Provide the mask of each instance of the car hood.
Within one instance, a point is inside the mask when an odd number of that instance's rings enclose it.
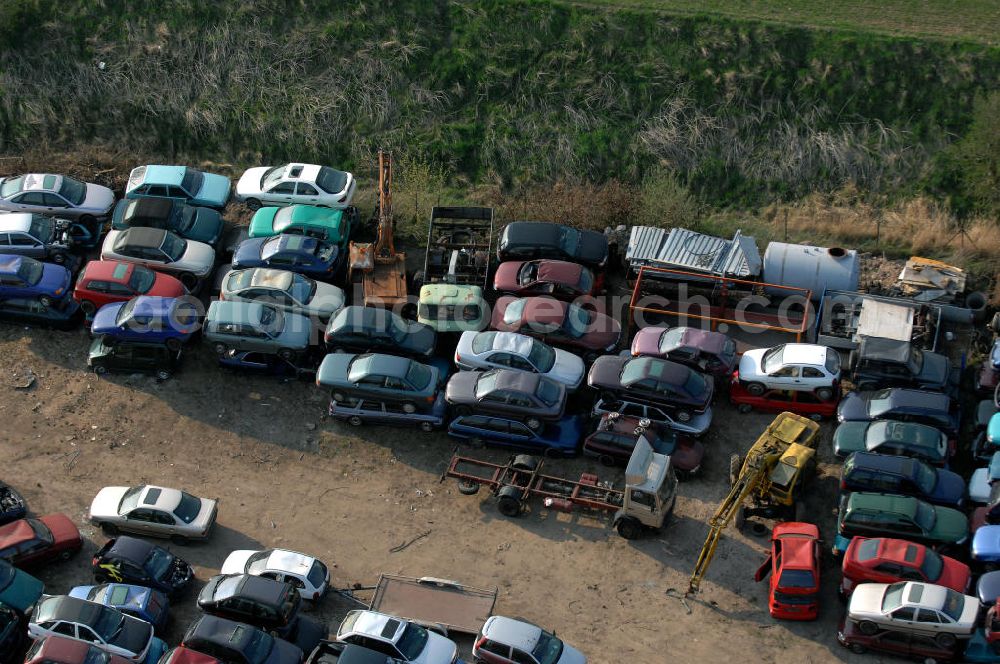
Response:
[[[924,385],[939,387],[945,386],[948,382],[951,370],[951,364],[948,358],[942,355],[936,353],[926,352],[923,356],[923,361],[920,373],[917,378],[920,383]]]
[[[856,422],[850,421],[840,424],[834,431],[832,438],[834,453],[838,456],[846,456],[854,452],[866,450],[866,441],[865,437],[869,426],[868,422]]]
[[[868,406],[868,400],[866,396],[856,391],[852,391],[845,395],[839,404],[837,410],[837,418],[839,422],[854,421],[866,421],[870,419],[867,408]]]
[[[930,534],[933,539],[943,542],[959,542],[965,538],[968,534],[969,528],[969,521],[965,514],[954,509],[943,507],[936,507],[935,509],[937,516],[934,526]]]
[[[115,201],[115,197],[112,190],[104,186],[88,183],[86,186],[86,192],[84,202],[78,207],[101,214],[107,214],[111,209]]]
[[[82,542],[80,532],[72,520],[63,514],[52,514],[41,517],[39,520],[47,526],[51,531],[56,545],[63,545],[74,542]]]
[[[208,173],[203,173],[203,181],[202,186],[197,196],[198,200],[209,204],[216,207],[223,207],[228,200],[231,187],[231,183],[228,177],[216,174]]]
[[[250,557],[254,555],[258,551],[250,550],[236,550],[229,554],[223,563],[220,569],[220,574],[234,574],[245,573],[247,563]]]
[[[556,664],[586,664],[587,661],[585,656],[578,650],[570,645],[563,642],[563,650]]]
[[[618,389],[622,387],[620,383],[620,375],[625,364],[632,358],[628,356],[613,356],[605,355],[596,359],[590,369],[588,376],[588,385],[598,388],[603,387]]]
[[[850,617],[869,616],[881,616],[881,611],[882,599],[889,584],[875,583],[862,583],[857,586],[851,594],[848,606],[848,613]]]
[[[740,359],[738,369],[740,377],[746,380],[762,376],[763,372],[761,365],[764,354],[770,349],[753,349],[744,353]]]
[[[129,487],[119,486],[112,486],[101,489],[92,501],[90,509],[90,518],[118,518],[119,514],[118,509],[124,494],[129,491]]]
[[[300,648],[280,638],[274,638],[274,646],[271,650],[265,664],[298,664],[303,661],[304,655]]]
[[[968,565],[951,558],[942,556],[943,563],[941,575],[934,582],[940,585],[951,588],[962,593],[967,592],[971,578],[971,571]]]
[[[49,263],[43,263],[43,270],[41,278],[36,287],[38,289],[56,298],[60,298],[66,295],[70,292],[71,280],[71,274],[68,269],[60,265]]]
[[[508,261],[500,264],[497,268],[494,280],[494,287],[497,291],[512,290],[518,290],[520,287],[518,283],[518,274],[521,267],[524,263],[520,261]]]
[[[263,175],[271,168],[267,166],[247,169],[241,176],[236,185],[236,193],[241,196],[247,195],[258,194],[261,192],[261,180]]]
[[[256,267],[261,265],[261,249],[263,244],[268,238],[263,237],[246,239],[239,244],[233,255],[233,259],[232,264],[234,268],[243,267]]]
[[[478,379],[482,374],[482,372],[470,371],[459,371],[452,375],[447,384],[445,392],[445,398],[449,403],[456,404],[472,404],[476,403],[475,391]]]
[[[933,502],[940,504],[946,504],[952,506],[960,506],[965,496],[965,480],[958,474],[948,470],[939,469],[936,471],[937,477],[937,482],[932,493],[929,497]]]
[[[325,316],[332,317],[333,314],[345,306],[345,295],[343,290],[334,285],[321,282],[316,282],[316,290],[308,304],[309,310],[321,312]]]
[[[203,276],[210,272],[215,262],[215,251],[210,245],[200,242],[192,240],[186,240],[186,250],[179,260],[172,264],[174,268],[188,270],[200,276]]]
[[[580,239],[577,254],[578,258],[583,262],[601,267],[606,264],[608,256],[608,242],[607,238],[604,234],[593,231],[580,231]]]
[[[197,208],[194,214],[193,222],[191,227],[187,232],[187,236],[191,239],[209,244],[213,244],[217,242],[222,235],[223,225],[222,218],[218,211],[207,208]]]
[[[583,359],[572,353],[559,349],[555,349],[555,361],[547,375],[566,386],[568,390],[576,389],[582,382],[586,369]]]
[[[100,308],[94,316],[91,327],[91,331],[92,335],[96,336],[112,332],[118,328],[116,320],[125,302],[118,302],[105,305]]]
[[[143,653],[150,645],[153,635],[153,627],[149,623],[126,615],[124,624],[121,631],[114,640],[114,644],[131,652],[138,653]]]
[[[407,333],[400,345],[402,348],[411,353],[429,356],[433,354],[436,341],[436,332],[432,327],[418,323],[412,323],[407,329]]]
[[[285,313],[284,326],[280,334],[275,340],[282,345],[294,349],[303,349],[308,347],[312,334],[313,328],[312,324],[308,317],[302,315],[291,313]]]
[[[13,582],[0,592],[0,602],[17,610],[24,613],[40,598],[44,590],[44,585],[42,581],[20,570],[16,570]]]
[[[452,662],[455,658],[457,653],[457,645],[451,640],[432,631],[428,630],[428,639],[423,650],[418,658],[413,662],[423,664],[444,664]]]
[[[659,341],[664,332],[664,328],[660,327],[647,327],[638,331],[634,337],[631,346],[631,351],[632,355],[643,355],[660,356]]]

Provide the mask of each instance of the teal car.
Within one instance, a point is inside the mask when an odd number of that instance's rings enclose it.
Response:
[[[249,238],[268,237],[280,234],[294,234],[310,236],[339,246],[342,250],[346,249],[350,235],[353,210],[339,210],[306,205],[293,205],[285,207],[263,207],[253,215],[249,228]]]
[[[126,187],[125,197],[129,199],[150,198],[169,198],[181,200],[191,205],[223,209],[230,197],[231,185],[229,178],[221,175],[203,172],[194,168],[183,166],[145,165],[134,168],[131,172]]]
[[[968,536],[969,522],[965,514],[955,509],[933,505],[917,498],[878,493],[855,492],[842,495],[838,515],[838,531],[834,546],[834,553],[838,555],[844,552],[852,537],[891,537],[902,538],[930,546],[963,545]]]
[[[44,590],[44,584],[38,579],[18,569],[4,560],[0,560],[0,604],[13,608],[24,614],[29,608],[35,604],[42,595]]]

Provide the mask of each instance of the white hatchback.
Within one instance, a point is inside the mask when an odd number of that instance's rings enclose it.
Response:
[[[236,186],[235,199],[247,204],[254,211],[263,206],[283,206],[300,204],[341,209],[350,207],[356,188],[356,181],[353,174],[325,166],[297,163],[292,163],[271,167],[257,167],[246,170],[240,178]]]
[[[313,557],[293,551],[277,549],[259,551],[247,550],[235,550],[225,560],[220,570],[220,574],[235,574],[244,573],[288,583],[295,587],[304,599],[318,601],[327,591],[329,584],[329,570],[325,564]]]
[[[738,370],[739,381],[750,394],[759,396],[772,389],[791,391],[812,391],[820,400],[830,400],[837,395],[841,373],[841,358],[835,349],[813,344],[789,343],[766,349],[756,349],[745,352],[741,357]]]

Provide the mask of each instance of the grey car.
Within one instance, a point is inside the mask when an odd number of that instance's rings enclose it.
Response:
[[[223,280],[220,296],[223,300],[230,301],[261,302],[273,305],[283,310],[306,316],[314,316],[324,323],[344,307],[345,297],[344,292],[336,286],[316,281],[304,275],[284,270],[261,268],[250,268],[230,271]]]
[[[205,539],[213,526],[217,515],[217,504],[215,500],[199,498],[184,491],[160,486],[142,485],[134,487],[118,486],[104,487],[92,501],[88,519],[111,536],[123,531],[153,536],[170,537],[180,543],[190,539]]]
[[[32,212],[57,215],[64,218],[89,222],[107,219],[115,202],[114,193],[106,187],[94,184],[84,183],[67,176],[52,174],[27,174],[20,176],[0,179],[0,210],[20,212]]]
[[[446,401],[451,405],[456,415],[468,415],[474,412],[522,417],[531,429],[540,429],[543,421],[559,420],[564,413],[566,401],[566,391],[564,386],[550,379],[536,374],[505,369],[496,369],[484,372],[459,372],[453,375],[448,383],[445,394]]]
[[[0,253],[27,256],[43,261],[49,261],[63,265],[69,261],[72,242],[69,232],[70,222],[40,214],[24,213],[0,214]]]
[[[361,399],[370,398],[382,402],[401,403],[404,413],[426,412],[431,409],[437,397],[440,380],[440,372],[436,367],[425,365],[410,359],[390,355],[370,353],[362,354],[331,353],[325,357],[317,371],[317,385],[331,389],[332,401],[350,405]]]
[[[312,331],[312,325],[308,318],[297,314],[285,312],[273,306],[252,302],[215,301],[210,306],[206,317],[204,333],[205,339],[212,344],[218,354],[223,355],[231,351],[256,351],[276,355],[284,359],[291,359],[302,353],[308,348]]]

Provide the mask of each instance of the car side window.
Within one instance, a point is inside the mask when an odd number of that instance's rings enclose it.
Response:
[[[508,659],[510,658],[511,648],[512,647],[487,639],[479,646],[479,650],[499,656]]]
[[[771,375],[774,377],[799,377],[799,367],[795,366],[787,366],[780,369]]]
[[[498,403],[507,403],[508,399],[508,393],[503,390],[496,390],[486,394],[481,400],[485,402]]]
[[[512,661],[518,664],[538,664],[536,660],[529,654],[515,648],[512,651]]]
[[[141,508],[138,509],[135,509],[128,513],[128,518],[132,520],[147,522],[154,522],[154,516],[152,510]]]
[[[491,355],[487,358],[490,363],[502,366],[511,366],[513,357],[510,353],[496,352]]]
[[[67,207],[67,203],[60,195],[50,193],[43,194],[44,205],[51,207]]]
[[[169,186],[167,189],[167,196],[174,198],[189,198],[189,194],[179,187],[175,186]]]
[[[169,514],[165,512],[158,510],[151,510],[152,514],[152,518],[153,522],[160,524],[167,525],[175,525],[174,518]]]
[[[531,430],[524,424],[519,422],[515,422],[511,421],[509,425],[510,434],[514,436],[527,438],[531,438],[532,436]]]
[[[44,195],[40,192],[28,192],[23,194],[20,199],[15,202],[25,205],[45,205]]]
[[[912,621],[914,618],[915,609],[911,607],[901,607],[893,612],[892,615],[893,619],[898,620]]]
[[[289,195],[294,194],[295,188],[295,183],[286,181],[287,182],[280,182],[268,191],[268,193],[275,194],[282,194]]]
[[[318,194],[317,190],[309,184],[300,182],[297,186],[297,195],[305,195],[314,196]]]
[[[636,489],[631,489],[630,497],[632,502],[636,505],[644,508],[648,510],[653,510],[655,501],[653,497],[650,493]]]
[[[81,640],[99,644],[104,643],[88,626],[82,625],[77,625],[78,638]]]
[[[9,234],[5,233],[0,233],[0,246],[6,246],[10,245],[11,240]]]
[[[26,234],[20,233],[14,233],[10,235],[10,242],[12,246],[39,246],[41,243]]]
[[[62,622],[57,622],[51,629],[52,632],[56,634],[63,635],[75,638],[76,634],[75,627],[72,623]]]
[[[939,624],[942,622],[936,611],[922,607],[917,613],[917,622],[924,623]]]
[[[813,367],[804,367],[802,373],[803,377],[810,378],[825,378],[824,373],[818,369]]]

